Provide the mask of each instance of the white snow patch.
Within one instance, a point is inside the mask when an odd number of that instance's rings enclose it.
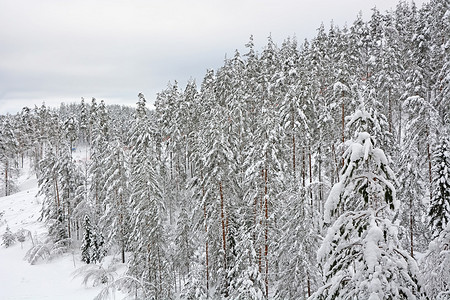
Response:
[[[373,219],[371,223],[371,227],[369,230],[365,239],[364,257],[367,263],[368,268],[369,272],[374,272],[375,268],[378,264],[381,255],[378,243],[380,241],[383,239],[383,233],[381,229],[377,225]]]
[[[68,253],[49,262],[40,262],[32,266],[24,260],[25,254],[32,245],[32,240],[28,236],[26,241],[22,245],[18,242],[6,249],[4,245],[0,245],[0,299],[5,300],[17,300],[21,299],[38,300],[68,300],[93,299],[100,291],[102,287],[86,287],[82,285],[82,278],[73,279],[72,272],[83,265],[78,254]],[[46,234],[47,230],[42,222],[37,221],[40,215],[42,199],[36,196],[38,191],[37,182],[34,175],[30,175],[29,170],[30,168],[28,164],[22,171],[17,181],[20,191],[15,194],[5,197],[0,197],[0,212],[4,212],[0,226],[0,244],[7,225],[14,234],[21,229],[28,230],[33,236]],[[121,299],[124,295],[117,293],[114,297]]]
[[[338,203],[344,186],[342,182],[339,182],[334,185],[333,186],[330,192],[324,207],[324,222],[326,223],[330,223],[331,221],[331,212],[336,208]]]

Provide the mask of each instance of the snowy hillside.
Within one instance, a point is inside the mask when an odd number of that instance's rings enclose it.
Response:
[[[80,261],[79,253],[67,253],[50,261],[40,261],[34,265],[29,264],[24,258],[28,249],[33,245],[31,239],[28,235],[22,245],[19,241],[7,248],[4,245],[0,246],[0,299],[5,300],[25,299],[36,300],[44,299],[48,300],[73,299],[92,299],[99,293],[100,288],[86,287],[82,285],[82,278],[73,278],[72,272],[85,264]],[[8,225],[13,234],[23,229],[31,233],[33,239],[45,237],[47,231],[43,223],[38,221],[40,213],[42,199],[36,196],[38,191],[37,182],[34,175],[29,172],[29,166],[24,167],[18,180],[19,192],[6,197],[0,197],[0,214],[4,213],[0,220],[0,237],[5,233]]]

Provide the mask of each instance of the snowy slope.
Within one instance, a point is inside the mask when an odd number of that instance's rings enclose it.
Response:
[[[72,273],[83,264],[80,260],[79,253],[68,253],[49,262],[41,261],[35,265],[31,265],[23,259],[27,251],[32,246],[31,239],[27,238],[23,245],[17,242],[11,247],[0,246],[0,300],[28,299],[33,300],[92,299],[99,293],[100,288],[84,287],[81,282],[82,278],[73,278]],[[13,234],[22,229],[29,230],[33,236],[40,236],[45,235],[46,229],[43,223],[37,221],[41,206],[42,199],[36,196],[38,190],[36,177],[30,174],[27,167],[21,171],[21,175],[18,180],[20,192],[6,197],[0,197],[0,213],[5,212],[0,221],[0,245],[3,240],[1,239],[8,224]],[[123,299],[118,295],[115,299]]]

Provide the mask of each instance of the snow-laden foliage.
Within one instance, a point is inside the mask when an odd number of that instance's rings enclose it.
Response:
[[[450,270],[448,266],[450,263],[450,226],[449,223],[440,233],[429,245],[429,247],[424,256],[420,261],[424,274],[423,279],[425,287],[431,299],[437,299],[441,300],[446,299],[450,296]]]
[[[27,252],[24,259],[31,264],[36,264],[40,260],[49,261],[52,259],[62,255],[67,252],[71,241],[68,239],[63,239],[56,242],[49,238],[44,240],[35,238],[34,244]]]
[[[324,273],[324,284],[309,299],[414,299],[426,297],[419,283],[419,270],[416,262],[401,246],[398,240],[398,227],[391,221],[399,206],[394,188],[395,178],[382,149],[376,147],[376,142],[369,132],[375,132],[378,127],[375,120],[367,112],[362,101],[360,108],[349,119],[349,127],[356,127],[355,136],[344,153],[344,165],[340,174],[340,181],[334,185],[325,205],[325,221],[329,223],[332,215],[337,217],[327,232],[316,257]]]
[[[10,226],[7,226],[5,231],[2,236],[2,245],[6,246],[4,247],[9,247],[15,243],[16,241],[16,237],[11,231],[9,227]]]
[[[356,127],[355,136],[352,141],[347,142],[347,150],[343,153],[344,165],[340,173],[340,180],[332,188],[325,204],[324,219],[326,223],[330,223],[332,216],[337,214],[339,211],[352,210],[356,211],[365,209],[369,207],[377,208],[387,205],[390,210],[396,210],[400,207],[396,197],[396,191],[394,187],[395,182],[395,175],[388,163],[388,160],[383,150],[376,147],[376,140],[368,131],[374,131],[379,125],[373,117],[367,112],[363,103],[361,109],[356,110],[349,120],[347,125],[349,128]]]
[[[438,236],[442,230],[446,229],[448,224],[450,224],[450,142],[444,137],[437,146],[433,154],[433,164],[434,166],[432,170],[433,175],[432,184],[432,197],[428,214],[430,218],[430,225],[433,229],[434,236]]]

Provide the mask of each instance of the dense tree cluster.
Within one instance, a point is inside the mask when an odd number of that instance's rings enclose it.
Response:
[[[0,160],[3,175],[1,192],[7,195],[14,190],[14,173],[26,156],[32,160],[44,198],[42,218],[48,222],[54,242],[82,241],[82,256],[85,263],[100,262],[107,248],[110,254],[120,253],[121,261],[128,264],[127,276],[121,282],[122,287],[144,299],[295,299],[447,299],[450,274],[443,261],[449,262],[450,226],[450,114],[450,4],[448,0],[433,0],[421,8],[401,1],[394,10],[384,14],[375,9],[367,22],[360,16],[347,28],[319,26],[316,37],[299,45],[295,39],[288,38],[279,47],[270,37],[262,51],[258,53],[251,37],[243,55],[237,51],[218,70],[208,70],[199,87],[191,80],[183,90],[176,82],[157,94],[154,111],[149,111],[144,95],[139,95],[136,109],[107,105],[94,99],[89,103],[63,105],[57,110],[45,107],[25,108],[20,113],[1,117]],[[85,160],[75,162],[72,151],[75,147],[86,149]],[[96,237],[103,245],[95,244]]]

